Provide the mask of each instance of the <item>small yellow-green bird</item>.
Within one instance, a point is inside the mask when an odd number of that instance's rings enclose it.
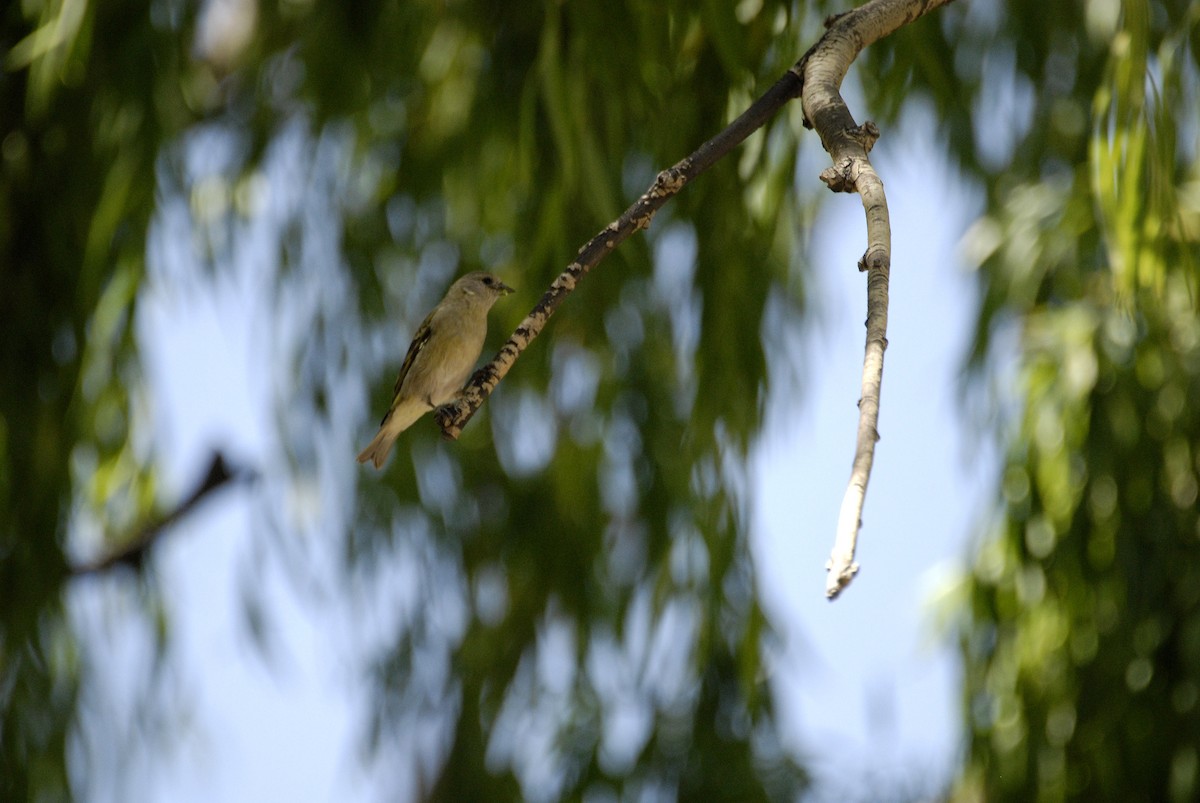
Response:
[[[485,272],[472,272],[458,279],[420,325],[409,348],[394,387],[394,399],[373,440],[356,458],[361,464],[371,460],[376,468],[382,467],[396,438],[425,413],[452,401],[457,397],[482,350],[487,330],[487,316],[490,309],[499,298],[514,291],[496,276]]]

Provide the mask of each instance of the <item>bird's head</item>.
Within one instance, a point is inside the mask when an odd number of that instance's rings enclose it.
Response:
[[[497,299],[515,291],[492,273],[477,271],[465,275],[456,281],[453,291],[470,297],[485,298],[493,302]]]

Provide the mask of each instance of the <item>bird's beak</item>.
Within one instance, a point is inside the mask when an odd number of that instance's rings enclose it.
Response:
[[[501,295],[506,295],[511,294],[515,292],[514,288],[507,285],[502,282],[500,282],[497,289],[499,290]]]

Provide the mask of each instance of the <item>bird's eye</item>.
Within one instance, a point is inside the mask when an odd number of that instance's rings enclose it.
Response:
[[[484,277],[483,281],[485,285],[489,286],[493,285],[494,281],[492,277],[488,276]]]

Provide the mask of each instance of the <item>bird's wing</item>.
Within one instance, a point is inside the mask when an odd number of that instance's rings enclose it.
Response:
[[[404,382],[418,355],[430,340],[432,333],[432,320],[435,314],[431,312],[420,325],[410,345],[394,386],[394,397],[398,395]]]

